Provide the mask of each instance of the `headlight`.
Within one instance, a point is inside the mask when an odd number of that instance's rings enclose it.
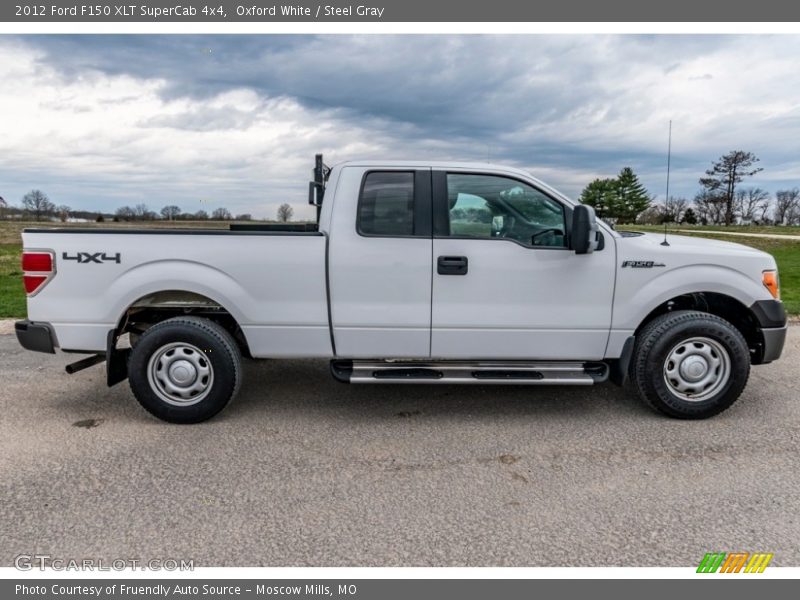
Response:
[[[780,292],[779,279],[777,270],[768,270],[762,272],[762,283],[769,291],[774,299],[780,299]]]

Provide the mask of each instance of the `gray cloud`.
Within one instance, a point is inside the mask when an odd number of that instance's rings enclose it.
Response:
[[[312,153],[323,150],[333,161],[368,156],[490,160],[526,167],[573,195],[594,176],[614,174],[626,164],[639,171],[653,194],[663,192],[667,121],[674,121],[674,191],[689,195],[697,188],[697,178],[713,159],[736,146],[758,153],[765,168],[758,183],[769,187],[800,180],[796,150],[800,85],[794,63],[800,44],[796,36],[183,36],[119,36],[33,36],[0,38],[0,52],[22,65],[1,74],[28,82],[29,103],[6,102],[29,128],[0,143],[5,159],[0,165],[1,193],[14,200],[30,181],[57,190],[68,204],[94,207],[138,201],[196,203],[205,194],[242,212],[269,215],[284,198],[301,203]],[[49,139],[65,145],[61,151],[40,147]]]

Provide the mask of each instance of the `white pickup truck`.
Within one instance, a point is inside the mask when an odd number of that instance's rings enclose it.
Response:
[[[319,357],[329,359],[334,378],[349,383],[576,385],[632,380],[644,401],[664,414],[681,418],[706,418],[730,407],[745,387],[751,367],[780,357],[787,329],[775,262],[770,255],[742,245],[694,238],[616,231],[596,219],[591,208],[576,203],[523,171],[493,165],[426,162],[348,162],[329,169],[318,155],[308,200],[317,206],[318,224],[305,226],[254,225],[217,229],[27,229],[23,234],[23,267],[29,318],[16,324],[17,339],[27,350],[92,354],[66,368],[69,373],[105,361],[109,386],[128,378],[135,397],[150,413],[169,422],[194,423],[213,417],[234,397],[242,381],[241,358]]]

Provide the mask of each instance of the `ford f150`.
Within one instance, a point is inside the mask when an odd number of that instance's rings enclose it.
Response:
[[[22,263],[29,318],[15,325],[20,344],[31,351],[88,353],[92,355],[66,367],[69,373],[105,361],[109,386],[128,378],[135,397],[150,413],[169,422],[194,423],[213,417],[234,397],[241,383],[241,358],[327,357],[334,378],[347,383],[580,385],[631,380],[644,401],[664,414],[681,418],[707,418],[731,406],[745,387],[751,365],[765,364],[780,357],[787,329],[775,261],[769,254],[741,245],[688,237],[617,231],[596,218],[591,207],[578,204],[523,171],[486,164],[422,162],[348,162],[329,169],[318,155],[308,200],[318,208],[316,225],[231,225],[230,229],[148,229],[40,228],[24,230]]]

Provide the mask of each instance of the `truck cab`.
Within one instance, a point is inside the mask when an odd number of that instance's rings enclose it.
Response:
[[[332,320],[337,356],[414,358],[603,360],[611,324],[615,266],[613,231],[599,223],[595,232],[601,251],[577,254],[571,244],[573,204],[549,188],[516,170],[475,164],[347,163],[336,171],[329,184],[335,189],[333,202],[323,207],[320,228],[330,234],[329,262]]]

